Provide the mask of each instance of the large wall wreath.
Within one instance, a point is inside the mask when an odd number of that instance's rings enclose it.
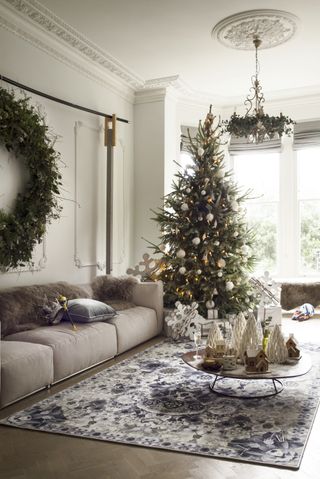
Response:
[[[32,253],[35,245],[41,241],[45,232],[47,223],[59,217],[61,208],[58,203],[58,197],[60,193],[61,177],[57,164],[60,154],[53,149],[55,138],[50,134],[43,118],[37,108],[31,105],[27,97],[17,98],[13,92],[0,88],[0,146],[3,146],[25,164],[28,170],[29,178],[23,192],[17,195],[12,212],[7,212],[0,208],[0,270],[5,271],[11,268],[17,268],[32,263]]]

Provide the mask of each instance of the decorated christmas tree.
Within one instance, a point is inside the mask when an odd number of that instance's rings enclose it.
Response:
[[[254,293],[249,281],[248,274],[254,264],[253,249],[253,234],[248,228],[244,217],[246,213],[241,206],[247,195],[240,192],[232,179],[232,174],[224,169],[224,155],[221,149],[221,132],[219,126],[215,126],[215,119],[210,108],[204,123],[199,122],[198,130],[195,138],[188,137],[188,149],[192,157],[193,163],[189,168],[176,174],[171,193],[164,197],[164,206],[155,215],[153,219],[159,223],[161,234],[161,244],[153,246],[154,252],[161,255],[158,265],[157,278],[163,280],[165,292],[165,304],[172,307],[177,300],[186,304],[196,301],[199,305],[199,312],[207,317],[207,309],[217,308],[221,315],[243,311],[253,308],[255,302]]]

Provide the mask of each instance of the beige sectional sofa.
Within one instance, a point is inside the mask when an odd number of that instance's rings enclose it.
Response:
[[[1,385],[0,406],[3,407],[22,398],[29,394],[53,384],[79,372],[112,358],[161,333],[163,328],[163,288],[161,282],[134,284],[130,301],[134,306],[119,312],[115,317],[107,321],[82,324],[78,324],[75,332],[67,321],[54,326],[43,326],[6,335],[1,342]],[[86,287],[89,298],[91,295],[90,287]]]

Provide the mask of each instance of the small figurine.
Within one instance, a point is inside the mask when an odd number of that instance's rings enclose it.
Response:
[[[77,331],[77,328],[70,315],[68,309],[68,301],[66,297],[60,294],[57,299],[58,303],[60,304],[67,316],[69,320],[72,325],[73,330]]]
[[[299,308],[295,311],[291,319],[293,320],[304,321],[310,319],[314,314],[314,308],[311,304],[307,303],[305,303]]]
[[[290,334],[288,340],[286,341],[286,345],[288,352],[288,358],[291,359],[299,359],[300,357],[300,349],[296,346],[298,346],[298,343],[293,334]]]
[[[269,361],[266,355],[261,346],[257,348],[253,347],[248,348],[245,354],[245,366],[246,372],[255,373],[267,373],[269,365]]]

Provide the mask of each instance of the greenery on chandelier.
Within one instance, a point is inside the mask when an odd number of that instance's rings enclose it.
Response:
[[[46,225],[50,220],[59,218],[61,208],[58,203],[58,197],[60,193],[61,177],[57,164],[60,155],[54,148],[55,137],[48,132],[48,127],[38,109],[30,104],[28,97],[16,98],[14,92],[0,88],[0,146],[3,146],[27,167],[28,173],[28,179],[23,192],[18,194],[11,212],[0,209],[0,270],[5,271],[11,268],[17,268],[32,263],[32,253],[35,245],[41,241],[46,230]]]
[[[165,304],[172,307],[177,300],[185,304],[195,301],[199,303],[199,311],[202,315],[207,316],[207,309],[217,308],[221,314],[241,312],[255,307],[255,294],[250,283],[248,272],[252,270],[255,260],[253,253],[254,241],[253,232],[248,229],[244,216],[245,212],[241,205],[248,197],[248,193],[242,194],[232,180],[231,173],[225,171],[220,139],[221,133],[220,129],[214,126],[214,117],[210,108],[204,123],[199,123],[198,132],[193,140],[189,134],[188,149],[194,162],[187,170],[176,173],[172,192],[164,197],[164,205],[155,214],[154,220],[159,224],[161,235],[161,243],[153,246],[154,252],[161,255],[157,271],[153,273],[154,279],[163,279],[165,292]]]
[[[226,131],[236,137],[243,137],[250,139],[252,135],[255,137],[261,132],[264,136],[266,132],[269,139],[280,138],[283,134],[290,135],[292,134],[292,126],[295,122],[287,116],[284,116],[281,112],[279,116],[270,116],[262,111],[262,112],[255,115],[246,114],[246,115],[242,117],[234,112],[230,119],[230,120],[224,122]]]

